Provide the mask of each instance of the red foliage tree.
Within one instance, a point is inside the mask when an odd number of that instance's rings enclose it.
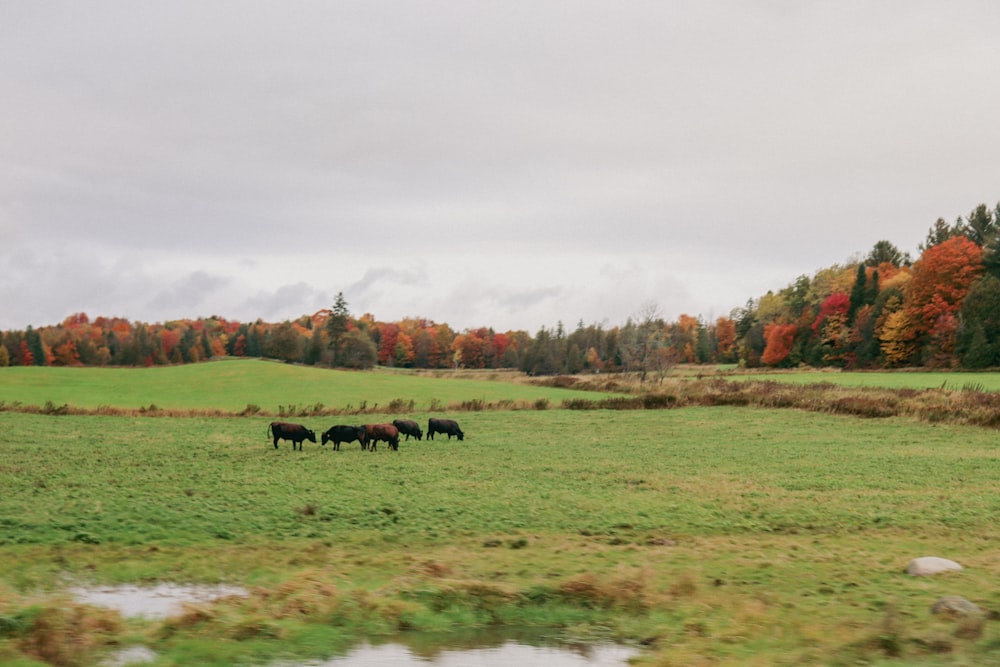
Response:
[[[399,330],[399,326],[394,323],[378,323],[377,326],[380,336],[379,340],[378,359],[379,363],[385,365],[390,365],[394,362],[396,351],[396,347]]]
[[[180,341],[181,334],[177,330],[171,329],[161,329],[159,332],[160,339],[163,352],[166,358],[170,358],[171,355],[174,349]]]
[[[29,348],[27,341],[22,340],[20,344],[20,348],[18,357],[20,365],[25,366],[31,366],[35,364],[35,359]]]
[[[835,292],[825,299],[821,305],[819,313],[811,326],[814,333],[818,333],[824,321],[828,318],[834,315],[843,315],[846,317],[850,307],[850,298],[848,294],[841,292]]]
[[[506,334],[502,333],[497,333],[492,336],[491,342],[493,349],[493,356],[495,361],[494,365],[499,367],[499,363],[503,358],[505,353],[510,345],[511,341],[510,337]]]

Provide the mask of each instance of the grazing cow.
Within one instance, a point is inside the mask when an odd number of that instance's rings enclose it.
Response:
[[[410,420],[396,419],[392,423],[398,430],[400,434],[405,434],[408,441],[410,436],[415,437],[418,441],[422,439],[423,434],[419,425],[414,421]]]
[[[268,431],[273,437],[274,448],[277,449],[279,439],[291,440],[293,447],[293,452],[296,448],[301,451],[303,441],[306,440],[316,443],[315,432],[300,424],[296,424],[283,422],[273,422],[268,426]]]
[[[364,426],[336,425],[330,428],[321,435],[321,444],[324,445],[328,442],[333,442],[335,450],[339,451],[341,443],[351,442],[356,440],[360,443],[363,450],[367,448],[367,435]]]
[[[453,434],[460,441],[464,440],[464,434],[455,420],[430,418],[428,424],[427,436],[429,440],[433,440],[435,433],[447,434],[449,441]]]
[[[398,450],[398,445],[399,431],[393,424],[383,423],[381,424],[367,424],[364,426],[366,433],[366,437],[371,451],[376,451],[377,442],[382,441],[386,442],[392,450]]]

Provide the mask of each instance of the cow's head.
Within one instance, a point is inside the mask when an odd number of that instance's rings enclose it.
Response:
[[[314,443],[316,443],[315,431],[309,429],[305,429],[305,438]]]
[[[323,433],[322,432],[321,440],[321,444],[324,445],[332,439],[328,430]]]

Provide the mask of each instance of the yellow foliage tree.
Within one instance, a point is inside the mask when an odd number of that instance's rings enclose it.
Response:
[[[914,323],[906,310],[901,309],[891,313],[887,316],[881,329],[878,334],[886,366],[895,367],[906,365],[914,359],[917,351],[917,333]]]

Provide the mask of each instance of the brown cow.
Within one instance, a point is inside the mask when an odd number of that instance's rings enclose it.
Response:
[[[394,425],[386,423],[380,424],[365,424],[366,437],[371,451],[376,451],[377,442],[381,440],[387,443],[392,450],[398,450],[399,431]]]

